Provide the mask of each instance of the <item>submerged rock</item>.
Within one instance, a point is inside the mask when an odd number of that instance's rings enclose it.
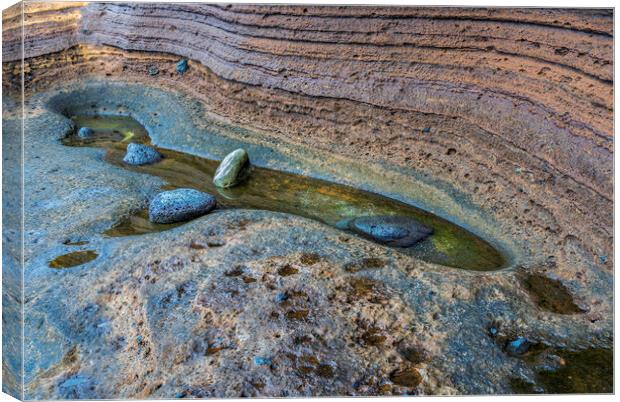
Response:
[[[176,71],[181,74],[185,73],[189,68],[187,59],[182,59],[176,63]]]
[[[433,233],[433,229],[420,223],[413,218],[402,216],[366,216],[353,219],[348,223],[349,229],[356,233],[364,236],[381,243],[392,246],[399,247],[409,247],[424,239]]]
[[[214,176],[213,182],[217,187],[226,188],[234,186],[243,180],[249,164],[249,160],[247,152],[243,149],[237,149],[226,156],[219,165]]]
[[[78,137],[83,139],[91,137],[94,133],[94,132],[91,128],[87,127],[81,127],[78,131]]]
[[[122,161],[131,165],[140,165],[151,164],[157,162],[162,159],[162,155],[158,151],[151,147],[146,145],[134,143],[130,143],[127,147],[127,151],[125,156]]]
[[[149,205],[149,221],[156,223],[170,223],[183,221],[195,218],[205,214],[212,210],[216,205],[216,199],[212,195],[192,189],[184,188],[160,193],[152,199]]]

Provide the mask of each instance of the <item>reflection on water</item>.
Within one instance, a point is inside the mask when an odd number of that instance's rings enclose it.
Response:
[[[166,188],[188,187],[216,195],[219,208],[240,208],[259,209],[285,212],[317,220],[333,226],[345,219],[368,215],[403,215],[412,217],[434,229],[434,234],[410,248],[398,250],[420,259],[448,266],[481,271],[498,269],[506,263],[504,257],[488,243],[464,229],[432,214],[395,200],[350,187],[292,174],[268,169],[253,167],[248,179],[238,186],[227,189],[216,188],[211,180],[219,162],[167,149],[157,148],[164,156],[163,160],[155,164],[142,166],[129,166],[122,162],[128,142],[150,144],[148,133],[138,122],[127,116],[76,116],[72,118],[77,127],[88,126],[96,132],[90,139],[81,139],[74,135],[63,140],[64,145],[97,147],[107,149],[106,161],[127,169],[160,177],[170,184]],[[122,221],[105,233],[110,236],[134,235],[172,228],[179,225],[159,225],[148,222],[146,211],[141,211]]]

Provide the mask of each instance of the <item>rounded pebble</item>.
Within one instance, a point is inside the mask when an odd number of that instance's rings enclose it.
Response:
[[[162,155],[158,151],[151,147],[146,145],[134,143],[130,143],[127,147],[127,151],[125,156],[122,161],[131,165],[140,165],[151,164],[159,161],[162,159]]]
[[[78,131],[78,137],[83,139],[91,137],[94,133],[94,132],[91,128],[87,127],[81,127]]]
[[[192,189],[178,189],[160,193],[152,199],[149,205],[149,221],[156,223],[171,223],[189,220],[203,215],[211,211],[216,205],[216,199],[212,195]]]
[[[243,149],[238,149],[228,154],[222,161],[215,172],[213,182],[217,187],[226,188],[234,186],[242,180],[247,167],[249,164],[249,160],[247,152]]]

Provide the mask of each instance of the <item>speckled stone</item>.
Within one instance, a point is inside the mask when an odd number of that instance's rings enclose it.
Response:
[[[127,147],[127,151],[125,156],[122,161],[131,165],[140,165],[156,163],[162,159],[162,155],[158,151],[151,147],[146,145],[134,143],[130,143]]]
[[[192,189],[179,189],[160,193],[152,199],[149,205],[149,219],[155,223],[170,223],[183,221],[195,218],[205,214],[212,210],[216,205],[216,199],[212,195]]]

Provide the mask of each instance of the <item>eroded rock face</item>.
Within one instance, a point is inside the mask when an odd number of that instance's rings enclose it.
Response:
[[[27,301],[26,396],[30,398],[172,397],[485,393],[513,392],[518,381],[547,388],[528,361],[539,359],[542,366],[555,347],[601,350],[612,346],[613,214],[613,21],[609,10],[332,7],[28,2],[24,68],[26,99],[61,82],[63,88],[85,84],[86,77],[155,87],[185,94],[183,119],[199,122],[201,114],[215,114],[249,131],[239,131],[236,138],[266,144],[291,144],[290,159],[303,161],[297,171],[320,174],[335,168],[340,180],[374,191],[419,201],[420,205],[492,237],[513,240],[517,251],[511,268],[491,275],[466,273],[415,260],[307,220],[270,213],[231,211],[147,238],[101,240],[98,233],[162,186],[152,178],[106,168],[90,150],[68,150],[53,142],[69,129],[58,114],[37,103],[28,106],[28,146],[44,154],[49,166],[27,159],[27,246],[26,291]],[[16,7],[3,13],[3,85],[9,93],[21,89],[21,18]],[[78,232],[91,241],[101,263],[49,273],[46,261],[61,253],[62,241]],[[158,128],[170,125],[134,99],[112,103],[117,113],[133,112],[162,139]],[[552,349],[529,348],[523,356],[509,356],[506,346],[520,337]],[[558,295],[552,300],[539,297],[541,286],[524,286],[523,273],[542,278]],[[191,59],[191,68],[181,74],[176,71],[179,58]],[[20,376],[10,365],[4,376],[18,385]],[[47,199],[55,191],[71,196],[65,199]],[[17,116],[6,116],[10,126],[19,127]],[[343,25],[346,16],[347,31],[335,32],[330,28]],[[105,182],[94,187],[89,175]],[[276,162],[261,154],[265,166]]]

